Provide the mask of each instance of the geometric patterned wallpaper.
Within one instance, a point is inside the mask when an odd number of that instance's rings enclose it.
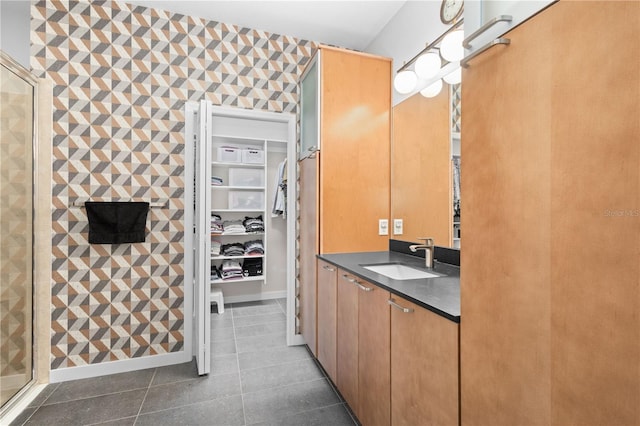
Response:
[[[451,132],[461,133],[461,84],[459,83],[457,84],[451,85]]]
[[[184,102],[206,98],[215,104],[280,112],[297,112],[297,81],[316,45],[312,42],[116,1],[41,1],[32,5],[31,38],[31,66],[35,75],[53,81],[53,215],[51,369],[56,369],[179,351],[184,346]],[[76,200],[119,200],[131,197],[135,200],[169,199],[166,207],[150,209],[145,243],[113,245],[89,245],[87,216],[83,208],[69,206]]]

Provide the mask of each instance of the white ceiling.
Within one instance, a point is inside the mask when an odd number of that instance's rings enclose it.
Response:
[[[405,3],[405,0],[354,1],[350,0],[334,1],[306,0],[288,1],[222,0],[176,1],[160,0],[131,0],[130,4],[156,8],[230,24],[236,25],[328,44],[360,50],[364,50],[388,22]]]

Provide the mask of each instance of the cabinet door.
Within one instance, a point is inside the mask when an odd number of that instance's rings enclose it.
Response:
[[[340,392],[355,414],[359,417],[358,402],[358,294],[358,289],[354,283],[356,278],[339,268],[338,273],[337,298],[338,296],[337,313],[337,379],[336,384]]]
[[[453,322],[397,296],[393,296],[393,301],[398,305],[391,309],[391,423],[395,426],[435,425],[442,426],[459,424],[458,369],[458,324]]]
[[[316,341],[316,313],[317,293],[316,282],[317,278],[316,271],[316,255],[318,251],[318,215],[317,211],[318,203],[318,178],[317,174],[318,166],[318,157],[308,158],[300,162],[300,293],[299,297],[300,303],[300,331],[313,354],[317,356]]]
[[[388,303],[390,293],[365,281],[356,280],[359,292],[358,315],[358,382],[359,394],[358,417],[363,426],[388,426],[390,422],[390,310]]]
[[[498,46],[473,59],[463,76],[462,185],[465,207],[465,252],[462,258],[461,295],[461,383],[462,419],[468,424],[548,424],[563,425],[640,424],[640,340],[638,336],[638,313],[640,309],[640,221],[636,215],[640,200],[640,61],[640,2],[584,2],[560,1],[506,35],[512,42],[508,47]]]
[[[301,78],[300,91],[300,148],[299,159],[304,159],[320,148],[319,122],[320,118],[320,84],[319,77],[320,55],[318,52],[313,58],[306,68]]]
[[[318,260],[318,275],[317,292],[318,296],[317,309],[317,358],[325,370],[332,381],[336,383],[337,379],[336,372],[336,349],[337,345],[336,338],[337,314],[337,267],[321,260]]]
[[[320,214],[321,228],[320,247],[321,253],[331,253],[388,250],[388,236],[378,236],[379,219],[389,219],[390,155],[390,129],[391,63],[389,59],[332,48],[322,48],[321,84],[322,88],[321,115],[322,160],[320,164],[320,175],[322,179]]]

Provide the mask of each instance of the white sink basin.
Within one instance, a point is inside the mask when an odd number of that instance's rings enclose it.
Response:
[[[441,275],[430,273],[425,271],[401,264],[380,264],[378,265],[367,265],[369,266],[361,265],[366,269],[395,280],[402,280],[419,279],[440,277]]]

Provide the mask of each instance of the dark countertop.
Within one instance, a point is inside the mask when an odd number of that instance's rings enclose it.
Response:
[[[424,269],[424,259],[392,251],[366,252],[352,253],[322,254],[317,257],[374,284],[444,317],[455,322],[460,322],[460,268],[443,263],[435,262],[433,272],[447,275],[444,277],[408,280],[396,280],[365,269],[360,265],[366,265],[390,263],[400,263],[420,269]]]

